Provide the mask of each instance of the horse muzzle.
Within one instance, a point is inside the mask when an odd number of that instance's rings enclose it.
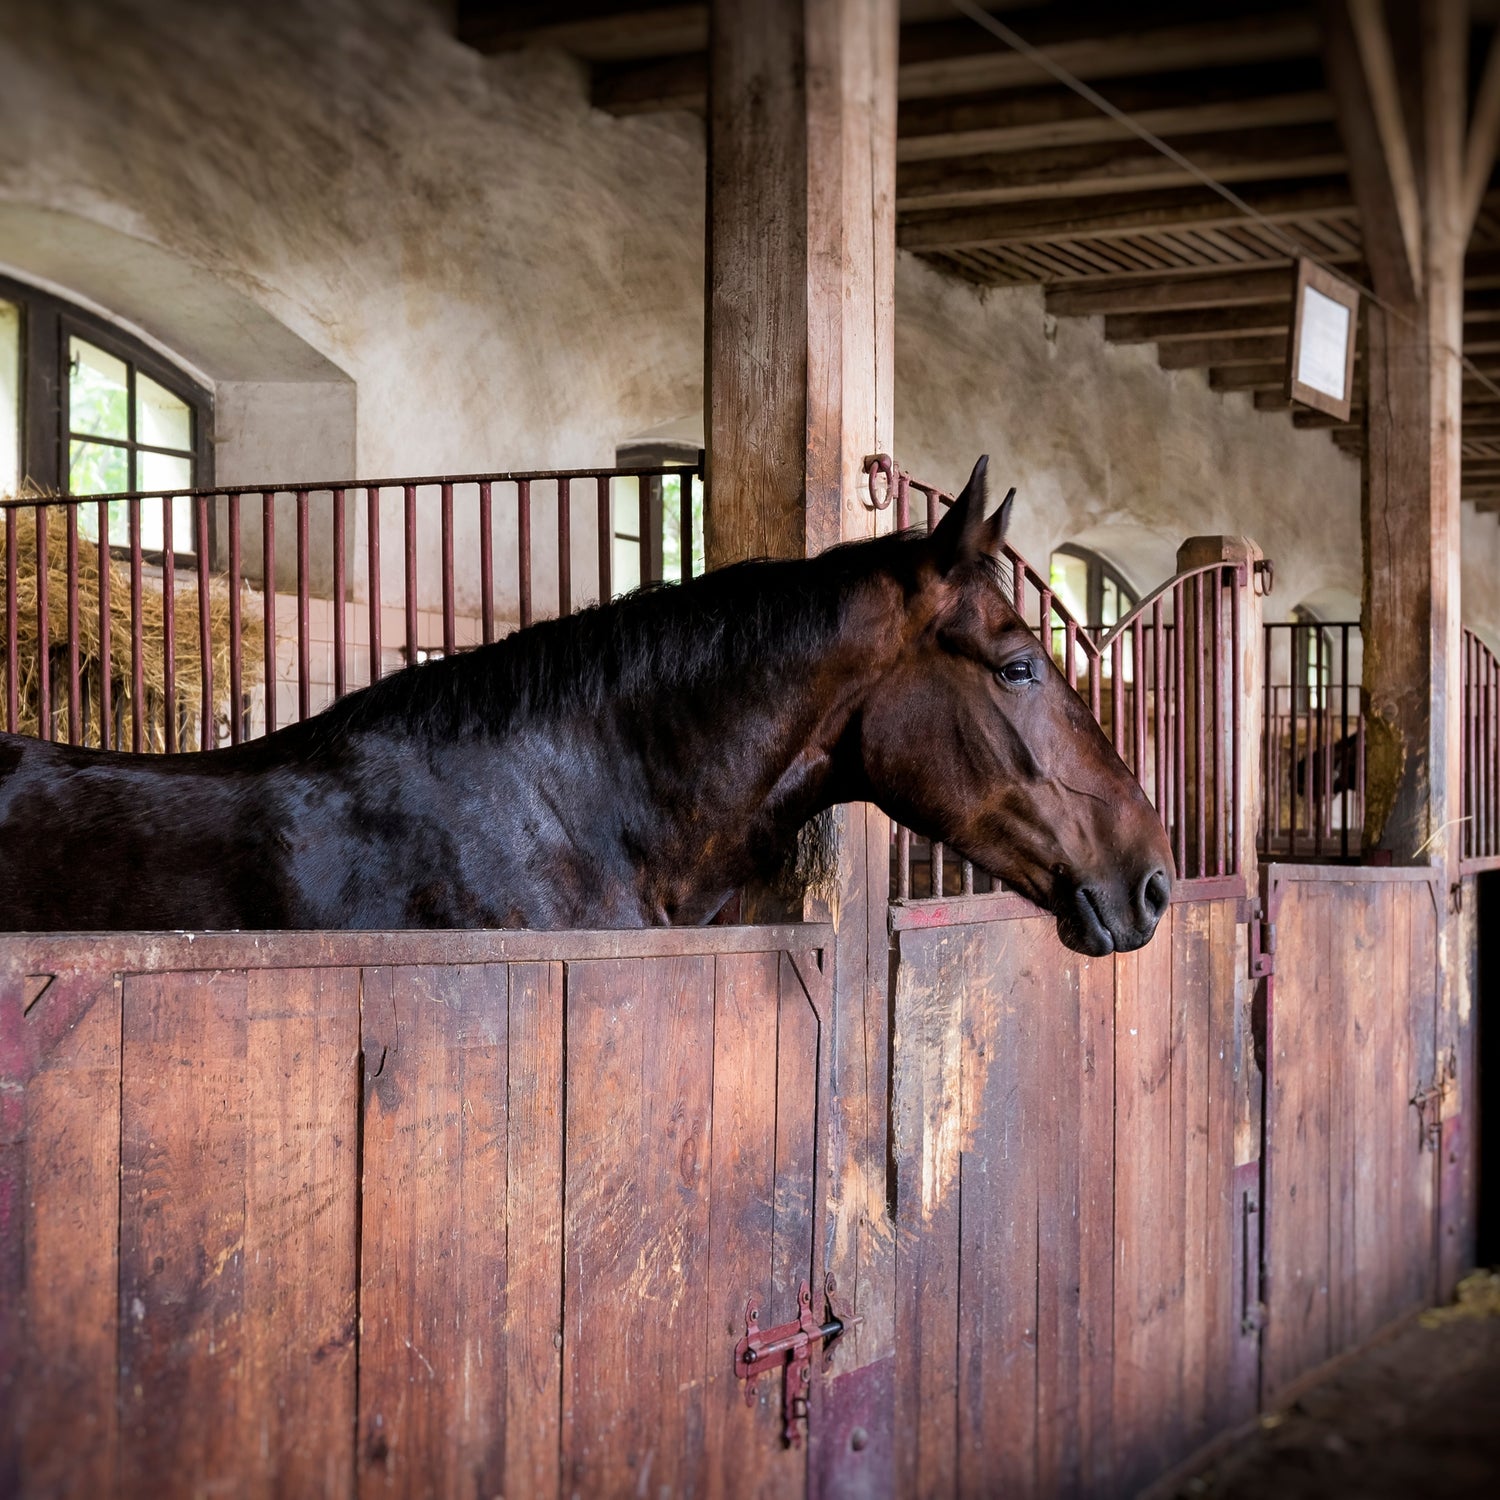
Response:
[[[1059,883],[1052,904],[1060,940],[1072,950],[1093,957],[1136,950],[1149,941],[1171,901],[1171,876],[1165,865],[1154,865],[1131,884],[1127,891],[1113,890],[1103,882]]]

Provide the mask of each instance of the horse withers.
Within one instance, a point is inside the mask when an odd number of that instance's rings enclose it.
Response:
[[[1001,551],[1011,500],[985,518],[985,459],[932,535],[909,533],[840,546],[810,560],[745,563],[526,628],[493,645],[408,668],[340,700],[320,715],[241,746],[197,754],[139,757],[0,735],[0,928],[22,930],[478,927],[599,928],[710,921],[739,886],[780,869],[804,822],[840,801],[870,800],[917,832],[942,841],[1053,913],[1063,942],[1089,955],[1134,948],[1148,941],[1171,895],[1171,859],[1165,834],[1142,790],[1004,593]]]

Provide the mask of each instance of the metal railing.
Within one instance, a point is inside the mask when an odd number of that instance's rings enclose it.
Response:
[[[1305,621],[1266,624],[1263,628],[1264,718],[1262,746],[1263,806],[1257,847],[1262,856],[1283,859],[1357,859],[1361,853],[1365,798],[1365,727],[1361,704],[1362,644],[1358,623]]]
[[[1154,804],[1170,836],[1179,880],[1212,879],[1239,874],[1241,739],[1240,635],[1245,574],[1237,565],[1217,563],[1187,571],[1165,582],[1105,633],[1096,632],[1077,620],[1057,598],[1049,583],[1008,544],[1004,550],[1011,566],[1011,603],[1052,652],[1070,685],[1078,691]],[[900,900],[979,894],[999,888],[966,860],[948,861],[943,847],[899,826],[893,830],[893,895]],[[890,466],[886,469],[897,528],[913,526],[913,491],[917,496],[918,522],[930,530],[953,497]]]
[[[1461,861],[1493,867],[1500,864],[1500,662],[1474,631],[1463,630],[1463,731],[1461,741]]]
[[[500,473],[73,497],[2,499],[4,636],[0,640],[3,728],[76,744],[169,752],[238,742],[317,711],[342,694],[410,661],[486,642],[546,615],[561,614],[649,578],[691,576],[701,558],[702,479],[699,468],[656,466]]]

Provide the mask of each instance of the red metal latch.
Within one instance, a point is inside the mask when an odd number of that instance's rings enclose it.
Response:
[[[827,1320],[821,1324],[814,1320],[809,1283],[802,1282],[799,1291],[799,1320],[764,1331],[759,1326],[759,1302],[751,1297],[746,1310],[746,1333],[735,1349],[735,1376],[746,1381],[746,1405],[754,1405],[757,1396],[751,1381],[780,1365],[784,1373],[784,1439],[791,1448],[802,1446],[802,1425],[808,1415],[812,1356],[819,1340],[833,1338],[862,1320],[845,1316],[835,1302],[832,1276],[826,1286]]]

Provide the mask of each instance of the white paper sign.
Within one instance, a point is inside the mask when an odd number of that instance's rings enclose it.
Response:
[[[1296,379],[1300,383],[1340,401],[1346,399],[1347,352],[1350,324],[1350,308],[1307,285],[1303,292],[1301,335]]]

